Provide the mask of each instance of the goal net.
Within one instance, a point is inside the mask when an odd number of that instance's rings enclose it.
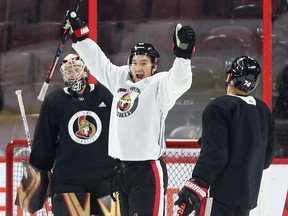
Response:
[[[166,215],[171,216],[176,215],[177,207],[173,205],[177,198],[177,194],[184,184],[184,182],[190,178],[195,164],[199,155],[200,149],[195,140],[167,140],[167,150],[162,159],[167,163],[168,179],[168,187],[165,200]],[[16,196],[17,188],[19,185],[22,177],[23,171],[22,160],[29,161],[30,151],[26,140],[14,140],[7,145],[6,152],[6,216],[52,216],[52,208],[50,199],[48,199],[42,209],[33,214],[25,212],[14,204]]]

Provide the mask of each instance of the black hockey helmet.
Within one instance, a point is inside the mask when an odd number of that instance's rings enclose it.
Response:
[[[249,93],[253,91],[257,86],[259,82],[261,73],[261,68],[258,62],[252,58],[247,56],[242,56],[237,58],[234,61],[228,65],[226,69],[226,74],[231,74],[231,79],[229,84],[233,85],[236,88],[247,93]]]
[[[160,56],[158,52],[153,45],[152,45],[148,43],[138,43],[132,47],[131,50],[128,60],[128,65],[130,65],[132,61],[133,56],[138,55],[145,55],[150,56],[152,60],[152,64],[154,65],[158,65],[160,60]]]

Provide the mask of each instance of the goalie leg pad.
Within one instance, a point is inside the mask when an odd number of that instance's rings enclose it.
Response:
[[[101,209],[98,214],[99,216],[103,216],[107,215],[112,216],[117,216],[121,215],[120,210],[119,196],[118,192],[114,192],[113,196],[115,197],[116,201],[115,201],[110,197],[112,196],[107,196],[100,198],[98,198],[98,204]]]
[[[56,216],[80,216],[78,215],[85,216],[90,216],[90,193],[64,193],[58,194],[56,193],[53,198],[52,203],[53,215]]]
[[[25,161],[22,162],[23,168],[23,175],[19,186],[17,189],[17,193],[16,197],[15,204],[24,210],[30,213],[34,213],[42,208],[45,202],[47,197],[46,195],[49,182],[48,177],[48,172],[46,171],[39,170],[32,166],[32,165]]]

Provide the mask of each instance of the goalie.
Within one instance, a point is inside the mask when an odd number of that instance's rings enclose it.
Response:
[[[30,160],[30,164],[41,171],[51,172],[51,191],[47,193],[52,196],[52,209],[54,216],[79,215],[83,216],[98,215],[104,215],[106,210],[102,208],[97,200],[102,197],[109,195],[114,191],[114,173],[115,161],[108,154],[108,132],[112,99],[112,95],[104,86],[99,83],[93,84],[88,84],[88,72],[84,63],[78,55],[74,54],[69,54],[63,60],[60,70],[66,86],[49,94],[43,102],[35,131]]]

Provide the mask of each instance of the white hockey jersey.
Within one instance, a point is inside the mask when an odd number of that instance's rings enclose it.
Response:
[[[191,60],[180,58],[176,58],[171,69],[167,72],[159,72],[152,76],[135,83],[131,79],[129,75],[129,66],[119,66],[113,65],[95,42],[88,38],[80,42],[74,43],[72,46],[84,61],[93,76],[110,90],[114,97],[111,112],[111,116],[109,138],[109,156],[125,161],[134,161],[157,160],[164,152],[166,147],[164,138],[165,120],[169,110],[173,107],[177,99],[191,87],[192,81]]]

